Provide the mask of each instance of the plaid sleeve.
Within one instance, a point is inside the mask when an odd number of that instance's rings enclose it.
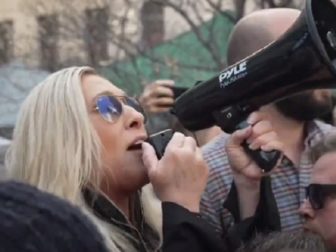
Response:
[[[201,200],[201,215],[206,220],[216,229],[216,231],[222,234],[226,232],[227,228],[234,224],[233,217],[228,210],[223,208],[223,204],[227,197],[231,187],[232,179],[232,175],[231,168],[228,161],[224,147],[227,139],[227,134],[223,134],[214,141],[207,145],[202,149],[204,158],[208,165],[210,170],[207,186]]]
[[[213,202],[212,201],[211,195],[209,195],[209,193],[207,189],[206,189],[203,194],[202,196],[201,205],[201,214],[204,219],[214,228],[217,232],[222,233],[222,229],[220,219],[219,214],[216,210],[217,208]]]

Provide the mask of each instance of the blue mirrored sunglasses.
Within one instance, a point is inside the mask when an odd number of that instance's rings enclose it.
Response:
[[[111,123],[116,122],[119,118],[123,112],[123,107],[122,103],[133,108],[144,116],[145,121],[146,121],[146,117],[144,111],[142,107],[136,99],[130,97],[124,96],[118,96],[102,95],[104,96],[99,96],[96,102],[96,109],[102,117],[105,120]]]

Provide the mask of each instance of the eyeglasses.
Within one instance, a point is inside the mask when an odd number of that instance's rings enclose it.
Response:
[[[97,97],[95,110],[98,111],[102,118],[108,122],[113,123],[117,121],[123,112],[123,106],[122,104],[129,106],[133,108],[144,116],[144,117],[146,121],[146,117],[143,109],[137,100],[133,98],[125,96],[102,95],[102,96]]]
[[[336,194],[336,184],[310,184],[306,189],[306,197],[309,201],[311,205],[314,210],[318,210],[323,208],[326,198],[334,194]]]

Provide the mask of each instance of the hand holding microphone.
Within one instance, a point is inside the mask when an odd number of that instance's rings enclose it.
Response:
[[[152,146],[148,143],[143,143],[143,161],[148,171],[148,176],[156,194],[161,201],[173,202],[180,205],[193,212],[199,212],[200,202],[201,196],[206,186],[208,175],[208,167],[203,159],[201,151],[192,137],[185,137],[183,134],[176,132],[168,144],[162,157],[159,161]]]

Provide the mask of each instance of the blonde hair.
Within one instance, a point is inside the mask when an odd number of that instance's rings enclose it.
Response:
[[[82,199],[82,188],[89,183],[98,189],[102,172],[100,162],[101,145],[98,137],[89,118],[85,101],[82,91],[81,82],[83,76],[87,74],[96,74],[92,68],[86,67],[71,67],[52,74],[33,89],[22,105],[14,131],[13,140],[6,157],[6,165],[10,177],[33,185],[40,189],[54,194],[69,201],[78,206],[93,220],[104,237],[107,245],[112,252],[121,250],[130,251],[135,250],[126,239],[126,235],[116,227],[100,220],[93,215]],[[154,225],[152,219],[148,223],[159,229],[161,225]],[[152,211],[147,206],[147,211]]]

